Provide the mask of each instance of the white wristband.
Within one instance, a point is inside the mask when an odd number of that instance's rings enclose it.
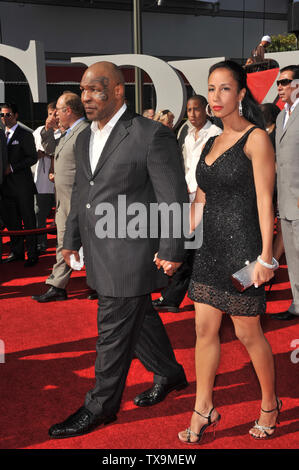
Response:
[[[273,269],[274,270],[278,268],[279,266],[279,265],[278,261],[274,258],[272,258],[272,263],[274,264],[269,264],[265,262],[262,260],[260,254],[257,259],[258,262],[265,267],[269,269]]]

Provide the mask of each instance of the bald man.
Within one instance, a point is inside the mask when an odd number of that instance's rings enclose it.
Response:
[[[97,354],[95,368],[96,383],[94,388],[86,394],[84,405],[64,421],[51,427],[49,433],[52,438],[64,438],[88,433],[97,426],[111,422],[116,419],[132,357],[136,356],[148,370],[154,373],[154,386],[134,398],[136,406],[151,406],[161,401],[172,391],[186,387],[187,383],[183,367],[177,363],[173,350],[161,320],[151,303],[151,292],[167,284],[169,275],[173,274],[181,264],[184,254],[184,239],[174,237],[172,226],[169,230],[169,237],[150,236],[150,229],[156,228],[152,222],[147,226],[150,205],[164,202],[169,205],[176,202],[181,206],[189,200],[178,148],[174,134],[164,125],[130,112],[124,102],[125,92],[123,74],[113,63],[99,62],[88,68],[81,79],[81,97],[87,117],[92,122],[91,127],[82,132],[76,142],[77,167],[70,212],[67,222],[63,246],[64,260],[70,265],[71,254],[78,260],[78,250],[83,246],[88,285],[97,291],[99,297]],[[127,210],[142,206],[147,214],[139,234],[132,234],[130,223],[134,221]],[[110,233],[104,231],[105,224],[111,228]],[[118,203],[125,200],[125,208]]]

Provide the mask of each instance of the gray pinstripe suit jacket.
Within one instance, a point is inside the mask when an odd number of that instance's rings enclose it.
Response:
[[[157,269],[153,261],[154,254],[159,251],[159,258],[175,261],[182,261],[184,252],[184,239],[175,237],[153,238],[149,236],[136,238],[118,232],[118,227],[125,213],[120,213],[119,196],[125,197],[127,206],[141,202],[149,214],[149,203],[189,203],[184,174],[181,164],[181,156],[174,133],[161,124],[138,115],[133,115],[127,109],[113,129],[104,148],[95,171],[91,173],[89,154],[90,128],[85,129],[77,138],[76,149],[77,167],[71,202],[71,209],[67,222],[63,248],[77,250],[83,245],[88,285],[96,290],[101,295],[115,297],[132,297],[146,294],[166,285],[168,281],[167,276]],[[115,213],[115,237],[99,238],[95,231],[96,224],[103,224],[102,209],[109,207],[109,214]],[[127,217],[127,222],[135,216]],[[113,228],[110,217],[108,223]],[[149,233],[149,224],[145,224]]]

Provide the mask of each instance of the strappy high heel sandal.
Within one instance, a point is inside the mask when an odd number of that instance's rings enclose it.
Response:
[[[276,396],[276,401],[277,405],[274,409],[270,410],[263,410],[261,407],[261,411],[265,413],[271,413],[276,411],[278,412],[275,425],[270,427],[261,425],[258,422],[258,420],[255,421],[255,426],[251,429],[258,429],[258,430],[263,432],[265,435],[256,436],[250,433],[249,433],[253,438],[258,439],[267,439],[273,436],[274,432],[276,428],[276,424],[279,424],[279,417],[280,411],[282,407],[282,401],[277,397]],[[269,431],[273,431],[273,432],[269,434]]]
[[[209,416],[205,416],[196,410],[194,409],[193,411],[202,417],[208,420],[208,423],[202,426],[199,433],[194,433],[196,432],[192,431],[190,427],[186,429],[187,436],[187,440],[186,441],[181,439],[179,435],[179,437],[180,441],[187,444],[199,444],[202,438],[204,433],[208,427],[212,425],[214,429],[214,438],[215,436],[215,428],[221,418],[221,414],[218,414],[217,418],[212,423],[211,418],[212,413],[215,408],[213,407],[210,411],[208,415]],[[198,438],[194,441],[191,441],[191,435],[192,435]]]

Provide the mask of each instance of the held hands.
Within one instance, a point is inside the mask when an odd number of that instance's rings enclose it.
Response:
[[[67,265],[71,267],[70,258],[71,255],[73,254],[77,262],[80,262],[80,257],[78,251],[74,250],[72,250],[62,249],[62,255]]]
[[[172,276],[178,269],[181,265],[183,263],[179,262],[175,262],[171,261],[163,260],[157,257],[157,253],[156,253],[153,261],[154,261],[158,269],[163,268],[165,274],[169,275],[167,276]]]

